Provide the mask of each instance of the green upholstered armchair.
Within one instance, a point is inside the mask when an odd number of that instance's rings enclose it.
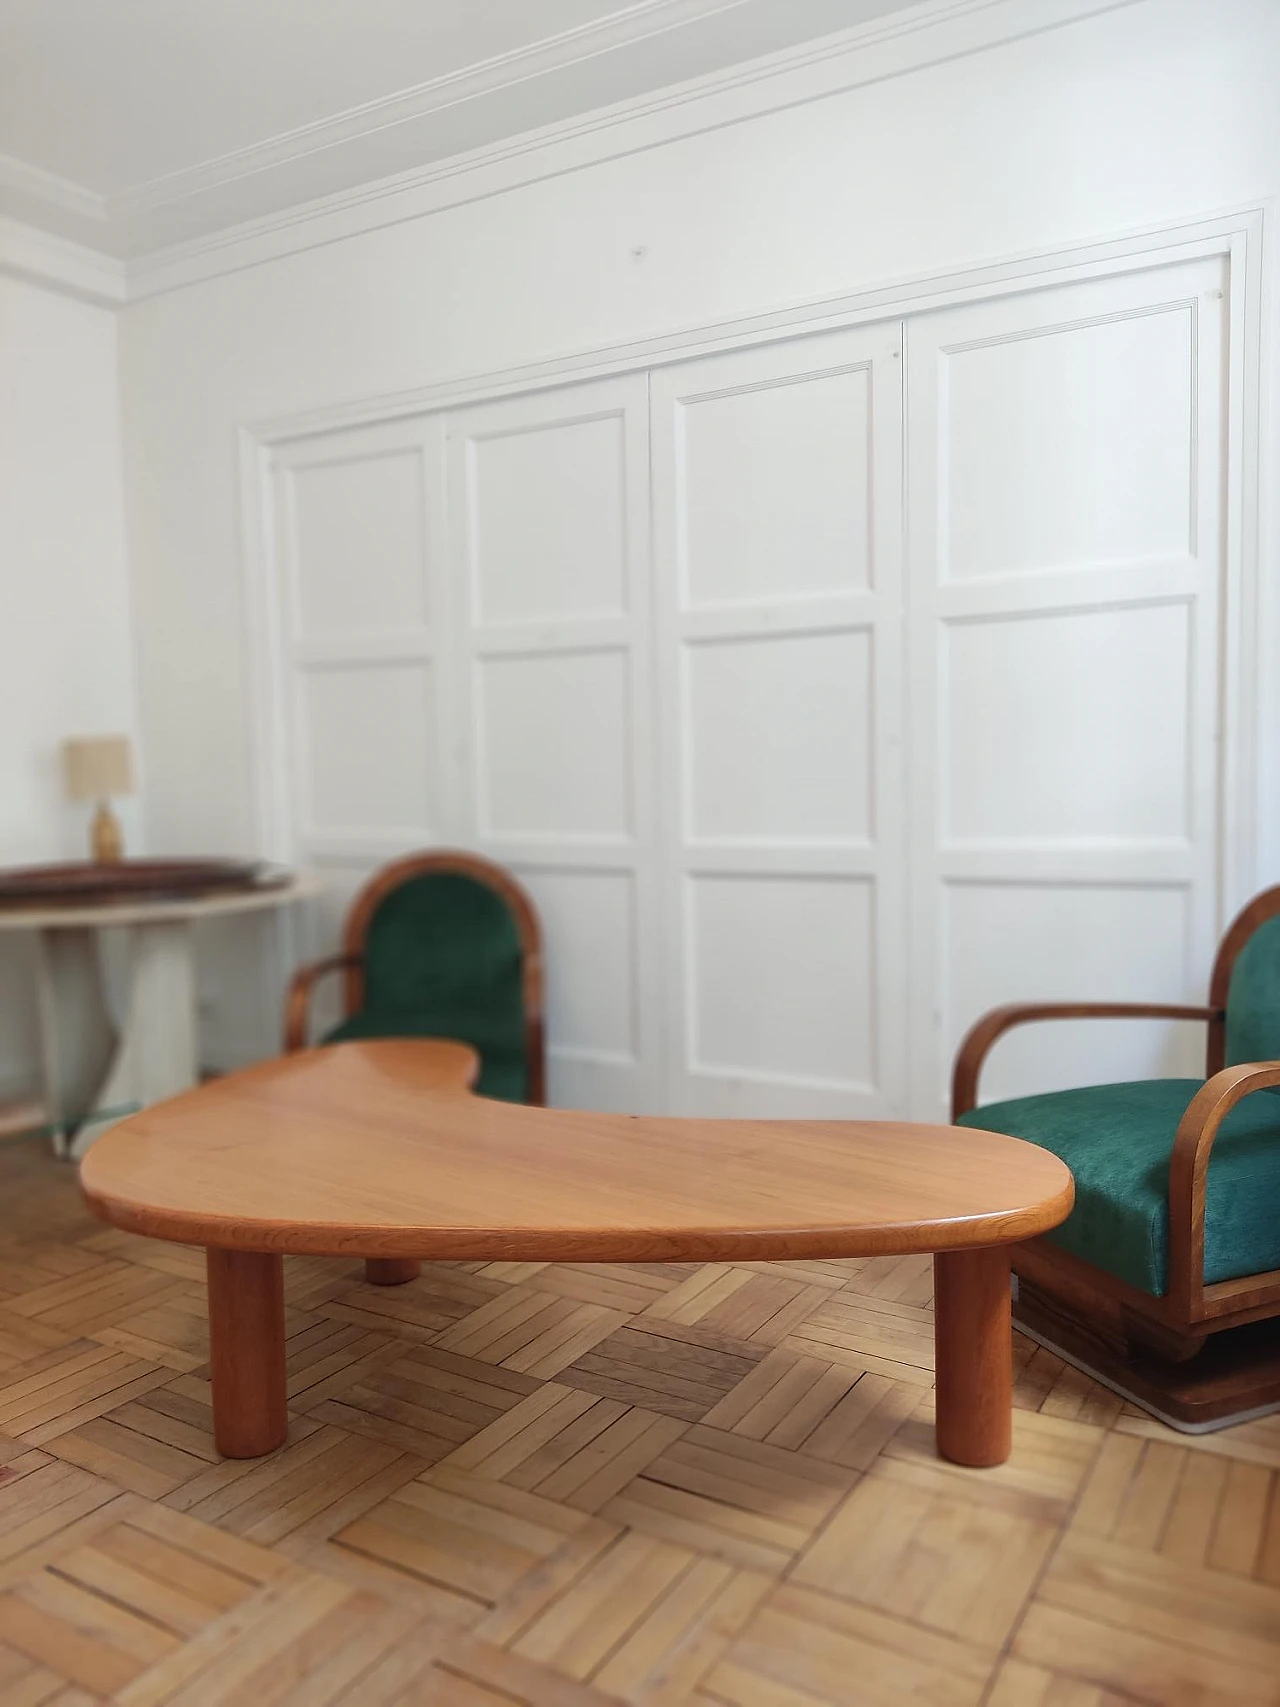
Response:
[[[290,1051],[306,1047],[311,996],[319,979],[332,971],[344,973],[345,1018],[322,1042],[378,1037],[447,1037],[473,1045],[480,1057],[478,1093],[501,1100],[540,1104],[545,1100],[541,941],[537,917],[527,893],[509,873],[477,856],[452,850],[412,855],[378,871],[354,900],[344,927],[342,953],[301,968],[293,979],[286,1005],[284,1048]]]
[[[971,1028],[958,1053],[952,1084],[955,1122],[1018,1136],[1054,1151],[1073,1170],[1076,1206],[1060,1228],[1014,1249],[1021,1318],[1042,1338],[1180,1427],[1201,1427],[1265,1404],[1280,1404],[1280,1331],[1258,1330],[1217,1341],[1196,1360],[1211,1336],[1280,1315],[1280,892],[1280,886],[1258,895],[1235,920],[1218,949],[1206,1008],[1112,1003],[1031,1004],[995,1009]],[[980,1068],[995,1040],[1015,1025],[1061,1018],[1190,1017],[1208,1022],[1206,1078],[1144,1081],[1082,1088],[976,1106]]]

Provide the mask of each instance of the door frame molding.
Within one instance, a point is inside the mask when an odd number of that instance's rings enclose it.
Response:
[[[938,309],[1209,256],[1224,256],[1229,266],[1229,322],[1223,614],[1219,923],[1252,894],[1267,874],[1260,870],[1261,849],[1280,851],[1280,804],[1262,798],[1263,682],[1261,663],[1268,637],[1280,644],[1280,587],[1269,591],[1262,574],[1263,520],[1259,473],[1270,362],[1263,311],[1271,265],[1268,252],[1276,206],[1268,201],[1102,239],[1020,255],[944,274],[919,275],[767,311],[501,369],[453,377],[414,388],[247,421],[238,430],[243,574],[250,710],[248,741],[258,847],[265,858],[288,859],[291,853],[289,762],[283,655],[279,627],[279,566],[272,496],[277,447],[318,435],[471,405],[881,320],[905,320]],[[292,926],[283,924],[268,955],[287,955]]]

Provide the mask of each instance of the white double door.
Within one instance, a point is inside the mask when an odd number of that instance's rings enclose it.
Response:
[[[730,1114],[939,1116],[955,1042],[993,1001],[1046,996],[1178,998],[1198,993],[1218,921],[1225,275],[1208,260],[992,300],[912,319],[829,332],[284,447],[278,459],[282,678],[287,684],[295,853],[332,873],[335,911],[365,869],[400,848],[435,841],[473,845],[514,868],[533,892],[547,929],[552,1098],[563,1103]],[[1151,1028],[1108,1035],[1072,1028],[1011,1042],[993,1069],[992,1090],[1179,1067],[1181,1042]]]

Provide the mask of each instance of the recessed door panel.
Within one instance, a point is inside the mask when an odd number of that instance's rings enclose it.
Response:
[[[872,570],[870,511],[872,409],[870,369],[864,365],[805,372],[807,352],[792,344],[787,352],[798,371],[761,381],[683,395],[676,403],[675,429],[679,436],[678,503],[682,512],[680,548],[685,600],[690,607],[848,591],[869,586]]]

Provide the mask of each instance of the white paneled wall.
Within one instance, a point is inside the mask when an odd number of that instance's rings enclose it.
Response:
[[[722,355],[656,372],[652,382],[654,570],[662,712],[663,858],[671,1106],[697,1113],[874,1114],[902,1107],[903,803],[901,780],[901,326],[894,322]]]
[[[329,932],[361,872],[418,844],[473,845],[515,869],[531,889],[547,930],[552,1100],[628,1108],[824,1116],[940,1113],[954,1045],[974,1016],[998,999],[1197,996],[1219,919],[1219,638],[1226,579],[1221,502],[1225,471],[1226,261],[1211,259],[1108,276],[739,350],[431,415],[303,437],[274,447],[274,669],[294,857],[333,875]],[[1023,1035],[1000,1053],[989,1089],[1047,1086],[1132,1068],[1134,1046],[1076,1028]],[[1195,1070],[1181,1039],[1155,1026],[1139,1035],[1149,1070]]]
[[[292,814],[299,843],[312,857],[363,862],[437,839],[448,816],[449,751],[440,676],[448,668],[445,625],[446,580],[438,515],[443,477],[443,428],[436,418],[364,428],[303,441],[284,450],[277,467],[276,548],[281,567],[277,646],[287,665],[279,686],[287,700]]]
[[[970,305],[923,317],[911,327],[908,402],[912,753],[913,1076],[919,1098],[944,1096],[944,1076],[965,1028],[994,1001],[1019,997],[1201,999],[1218,922],[1219,840],[1220,615],[1225,592],[1223,530],[1226,265],[1217,258]],[[1000,1047],[983,1090],[990,1096],[1150,1072],[1196,1073],[1204,1060],[1200,1029],[1084,1023],[1027,1030]]]
[[[479,406],[450,416],[447,496],[458,713],[455,725],[464,781],[449,835],[513,867],[532,892],[548,936],[549,1095],[555,1100],[618,1108],[658,1107],[662,1101],[655,864],[647,385],[641,375]]]

